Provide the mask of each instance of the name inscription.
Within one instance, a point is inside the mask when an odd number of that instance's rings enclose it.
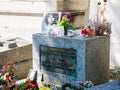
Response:
[[[76,51],[75,49],[67,48],[68,49],[64,48],[51,47],[47,46],[40,46],[40,54],[41,70],[48,71],[56,73],[65,74],[67,75],[76,76]]]

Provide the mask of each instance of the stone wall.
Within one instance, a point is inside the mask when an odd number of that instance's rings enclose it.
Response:
[[[88,0],[83,0],[85,1],[81,0],[57,0],[57,10],[60,11],[85,11],[87,9],[88,5]]]

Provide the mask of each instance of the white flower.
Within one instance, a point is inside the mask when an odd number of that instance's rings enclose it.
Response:
[[[5,75],[3,75],[3,77],[2,75],[0,79],[6,80],[5,77]]]

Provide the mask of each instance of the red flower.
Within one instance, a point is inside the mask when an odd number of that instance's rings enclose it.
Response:
[[[7,72],[5,76],[7,78],[5,79],[9,81],[10,80],[9,75]]]
[[[86,28],[84,29],[83,29],[81,33],[82,33],[83,36],[89,35],[88,34],[87,28]]]
[[[101,5],[101,2],[99,0],[98,5]]]
[[[84,85],[84,82],[79,82],[80,85]]]
[[[38,88],[38,85],[36,84],[32,84],[28,86],[28,89],[34,88]]]
[[[107,0],[104,0],[104,2],[107,2]]]

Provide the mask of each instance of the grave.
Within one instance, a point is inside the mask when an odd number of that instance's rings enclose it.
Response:
[[[93,38],[87,38],[78,36],[70,37],[65,36],[61,37],[55,36],[50,36],[38,33],[33,35],[33,69],[36,69],[38,72],[38,76],[37,74],[38,79],[38,83],[40,86],[41,82],[48,83],[53,83],[56,85],[60,86],[66,83],[69,83],[73,85],[77,85],[78,81],[85,81],[89,80],[93,82],[95,85],[107,82],[109,81],[109,61],[110,41],[110,36],[96,36]]]
[[[7,63],[9,61],[15,62],[16,66],[15,65],[17,77],[19,79],[26,77],[27,74],[30,68],[32,68],[32,46],[31,42],[28,41],[22,38],[18,37],[10,37],[12,38],[8,38],[0,39],[0,69],[1,69],[3,65]]]

